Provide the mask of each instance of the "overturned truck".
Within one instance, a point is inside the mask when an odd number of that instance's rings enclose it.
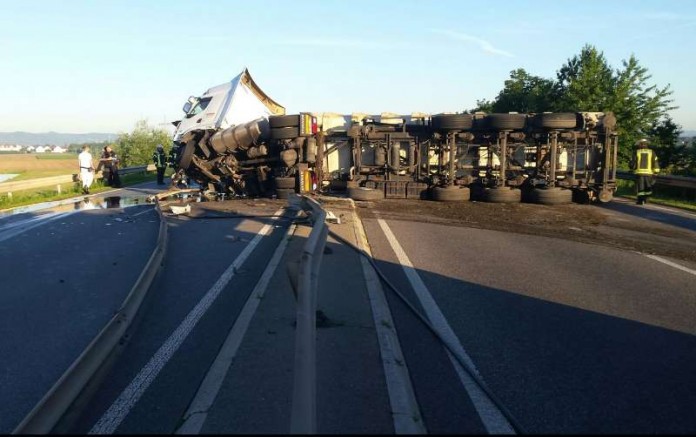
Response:
[[[293,192],[324,191],[345,191],[356,200],[376,200],[386,198],[428,198],[441,201],[465,201],[471,198],[491,202],[510,202],[529,201],[546,204],[611,200],[616,187],[617,147],[616,120],[612,113],[586,112],[524,114],[412,114],[407,116],[385,112],[378,116],[361,113],[348,115],[305,113],[286,115],[285,109],[263,93],[246,70],[230,82],[210,89],[200,97],[191,97],[184,107],[185,116],[177,125],[174,141],[178,164],[178,175],[191,177],[209,192],[242,196],[286,196]]]

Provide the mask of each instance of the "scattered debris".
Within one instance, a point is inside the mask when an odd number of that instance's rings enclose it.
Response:
[[[340,224],[341,222],[340,218],[336,216],[335,215],[332,211],[328,210],[326,212],[326,222],[329,223]]]
[[[185,206],[180,206],[170,205],[171,212],[177,215],[183,214],[191,212],[191,208],[190,204]]]

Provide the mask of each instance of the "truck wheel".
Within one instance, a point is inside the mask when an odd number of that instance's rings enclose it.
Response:
[[[465,187],[450,186],[452,187],[434,187],[432,191],[432,199],[436,201],[443,201],[447,202],[452,201],[468,201],[470,198],[470,188]]]
[[[552,205],[567,204],[572,202],[572,190],[555,187],[543,189],[538,188],[533,190],[530,195],[532,202],[547,205]]]
[[[379,200],[384,199],[384,191],[370,188],[360,187],[348,187],[347,190],[348,197],[352,198],[353,200],[364,201],[368,201]]]
[[[298,127],[300,123],[300,115],[286,115],[282,116],[269,116],[269,124],[270,128]]]
[[[496,203],[517,203],[521,201],[521,190],[517,189],[511,189],[507,187],[501,187],[497,188],[486,188],[483,194],[483,200],[487,202]]]
[[[577,115],[574,113],[549,113],[545,114],[537,114],[534,118],[534,123],[538,128],[547,129],[574,129],[577,125]]]
[[[192,159],[195,148],[195,142],[188,142],[186,145],[179,161],[178,167],[185,170],[189,167]]]
[[[469,114],[441,114],[432,116],[432,127],[436,130],[448,131],[451,130],[468,130],[472,128],[473,124],[473,116]]]
[[[299,137],[299,127],[284,127],[282,128],[274,128],[270,129],[270,138],[274,140],[293,139]]]
[[[277,177],[276,176],[275,181],[276,188],[281,189],[293,189],[294,191],[295,185],[295,178],[293,177]]]
[[[294,187],[293,189],[282,188],[278,188],[277,190],[276,188],[276,194],[278,199],[288,199],[291,195],[295,193]]]
[[[485,124],[488,128],[498,130],[513,130],[522,129],[525,127],[526,115],[522,114],[488,114],[485,119]]]

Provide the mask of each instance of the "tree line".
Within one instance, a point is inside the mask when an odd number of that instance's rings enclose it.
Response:
[[[149,126],[147,120],[139,120],[131,132],[120,133],[114,142],[103,142],[77,143],[71,144],[67,146],[69,152],[79,153],[84,145],[88,146],[92,155],[96,160],[100,157],[105,146],[110,145],[120,159],[120,167],[126,167],[144,165],[152,163],[152,156],[157,144],[162,144],[167,154],[171,145],[171,136],[167,131]]]
[[[617,68],[610,66],[603,53],[589,43],[583,47],[580,53],[570,58],[557,70],[555,79],[532,75],[522,68],[512,71],[503,88],[493,100],[478,100],[476,108],[468,111],[537,113],[542,112],[612,112],[616,115],[619,138],[619,162],[622,167],[627,166],[637,141],[642,138],[648,138],[652,148],[658,156],[662,168],[669,173],[696,175],[696,138],[688,142],[681,138],[682,128],[669,116],[669,111],[676,109],[671,98],[673,92],[669,84],[663,87],[651,83],[650,73],[633,54]]]

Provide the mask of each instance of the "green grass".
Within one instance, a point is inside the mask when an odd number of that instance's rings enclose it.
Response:
[[[647,202],[651,203],[674,207],[696,212],[696,194],[692,189],[691,191],[677,187],[663,187],[657,186],[653,188],[653,194]],[[634,181],[626,180],[618,180],[616,195],[636,200],[635,184]]]
[[[61,200],[82,195],[82,191],[79,183],[68,183],[60,185],[62,193],[58,194],[55,188],[34,190],[13,193],[12,199],[5,195],[0,196],[0,210],[39,203]],[[121,181],[123,187],[156,180],[156,173],[148,173],[146,174],[133,174],[121,176]],[[98,193],[114,189],[112,187],[104,185],[101,180],[96,180],[90,189],[91,194]]]

